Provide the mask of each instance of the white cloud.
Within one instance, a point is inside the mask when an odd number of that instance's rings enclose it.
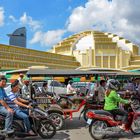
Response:
[[[37,43],[41,41],[43,36],[43,32],[39,31],[37,31],[34,35],[32,39],[30,41],[31,44]]]
[[[118,33],[118,35],[122,35],[123,37],[127,38],[133,42],[138,43],[140,43],[140,37],[139,39],[140,33],[140,7],[140,1],[136,0],[129,0],[125,1],[119,0],[112,0],[112,2],[107,0],[101,0],[103,1],[97,0],[88,0],[88,1],[84,6],[80,6],[74,9],[67,22],[67,30],[71,32],[78,32],[80,31],[92,29],[102,31],[110,32],[114,33]]]
[[[10,19],[14,22],[17,22],[17,19],[12,15],[10,15],[9,18]]]
[[[0,7],[0,26],[3,26],[4,24],[4,8],[2,7]]]
[[[65,32],[65,30],[50,30],[52,31],[45,32],[39,31],[35,33],[33,37],[30,41],[31,44],[37,43],[41,43],[42,46],[51,46],[57,43],[61,40],[62,40],[62,37]]]
[[[31,19],[33,18],[29,16],[28,17],[25,11],[23,15],[23,16],[20,17],[20,20],[21,24],[25,24],[26,26],[26,24],[30,26],[34,31],[41,28],[41,23],[39,21]]]

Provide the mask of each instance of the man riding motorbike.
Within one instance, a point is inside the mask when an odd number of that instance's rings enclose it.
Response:
[[[28,109],[32,107],[26,104],[28,104],[28,101],[25,100],[19,97],[18,98],[19,86],[19,82],[20,81],[16,80],[11,84],[11,89],[12,89],[10,93],[8,95],[9,102],[9,106],[13,109],[16,116],[22,119],[23,119],[23,121],[25,125],[26,128],[26,132],[30,134],[30,135],[34,135],[34,133],[31,129],[29,118],[28,113],[28,111],[24,110],[23,110],[19,107],[23,107]]]
[[[124,130],[125,129],[125,125],[128,121],[128,112],[127,112],[124,110],[119,108],[118,105],[120,103],[127,104],[130,102],[127,100],[125,100],[120,97],[117,93],[116,91],[119,89],[120,85],[119,81],[112,79],[111,79],[107,81],[107,89],[105,95],[105,99],[104,110],[108,111],[113,114],[113,116],[119,115],[123,116],[122,122],[124,123],[120,126],[119,127]]]

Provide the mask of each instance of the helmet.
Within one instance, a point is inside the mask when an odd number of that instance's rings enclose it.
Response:
[[[118,90],[120,87],[120,82],[117,80],[113,79],[109,79],[107,82],[107,87],[110,89],[114,90]]]

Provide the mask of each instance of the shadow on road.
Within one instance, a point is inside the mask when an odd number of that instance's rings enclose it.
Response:
[[[106,140],[112,140],[113,137],[113,140],[119,140],[123,138],[130,139],[139,138],[140,136],[140,135],[135,135],[131,133],[125,133],[124,131],[124,134],[115,134],[108,136],[105,138],[103,139]]]
[[[63,133],[65,132],[60,132],[58,131],[54,137],[50,139],[46,139],[49,140],[70,140],[70,138],[69,134]],[[16,137],[16,138],[13,139],[16,140],[45,140],[43,139],[38,136],[35,137],[31,137],[21,138]],[[14,138],[8,138],[5,140],[14,140],[12,139]]]
[[[74,119],[72,120],[68,120],[70,119],[65,120],[65,124],[63,130],[68,130],[75,129],[79,129],[86,126],[86,122],[81,118],[79,121],[79,117],[74,117]]]

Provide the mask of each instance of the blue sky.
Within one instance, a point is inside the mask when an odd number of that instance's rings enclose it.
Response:
[[[0,3],[0,44],[8,44],[9,39],[6,34],[11,33],[17,28],[25,26],[27,30],[27,48],[46,51],[50,49],[54,45],[58,42],[67,37],[73,34],[86,30],[96,30],[115,33],[133,42],[133,43],[140,44],[140,0],[123,0],[125,1],[119,0],[1,0]]]

